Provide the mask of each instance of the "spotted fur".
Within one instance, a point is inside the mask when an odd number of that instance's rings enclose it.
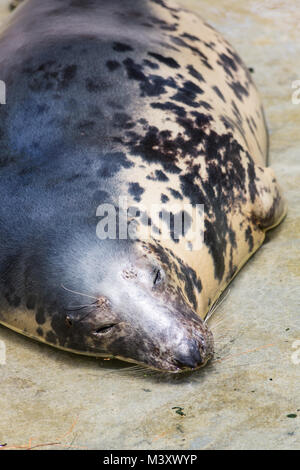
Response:
[[[268,139],[262,105],[248,69],[225,39],[196,15],[164,0],[116,0],[109,2],[102,0],[30,0],[18,11],[0,38],[0,72],[7,85],[7,105],[0,107],[0,169],[1,173],[0,246],[0,322],[20,332],[61,348],[85,354],[109,355],[174,372],[203,365],[213,354],[212,336],[203,320],[209,308],[241,267],[263,242],[265,230],[279,223],[287,210],[272,169],[266,167]],[[113,203],[119,212],[118,199],[125,194],[133,206],[142,204],[145,210],[138,220],[138,231],[153,204],[163,204],[167,214],[174,203],[180,204],[182,214],[185,204],[205,204],[204,243],[201,250],[186,249],[186,233],[178,239],[172,235],[162,243],[155,236],[148,242],[137,240],[99,241],[96,236],[96,208],[103,203]]]

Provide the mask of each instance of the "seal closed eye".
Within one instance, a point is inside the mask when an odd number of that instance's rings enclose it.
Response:
[[[263,242],[266,230],[280,223],[286,212],[286,205],[272,168],[266,167],[268,138],[261,101],[248,70],[234,50],[222,36],[197,16],[166,0],[121,1],[29,0],[16,10],[0,38],[0,77],[6,84],[6,105],[0,106],[0,323],[22,334],[59,348],[81,354],[119,358],[155,369],[175,373],[204,366],[214,354],[213,337],[205,321],[207,312],[242,266]],[[203,241],[199,246],[193,236],[193,209],[204,206],[203,225],[196,233],[196,238],[203,234]],[[107,213],[112,214],[114,236],[102,236]],[[129,209],[124,231],[122,203],[126,200]],[[141,235],[150,224],[152,231],[146,238]],[[156,219],[151,212],[154,206],[160,208]],[[176,223],[182,220],[186,222],[180,231]],[[163,238],[166,220],[168,236]]]

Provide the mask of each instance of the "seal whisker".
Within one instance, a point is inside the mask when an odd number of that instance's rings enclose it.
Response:
[[[76,306],[68,308],[64,308],[64,309],[66,312],[79,311],[89,307],[95,304],[96,304],[96,302],[94,303],[80,306]]]
[[[211,328],[214,332],[215,336],[217,334],[219,329],[220,329],[220,327],[226,326],[225,320],[224,319],[220,319],[217,323],[212,326],[211,327]],[[226,331],[227,334],[229,332],[227,331],[232,331],[232,330],[228,330],[226,327],[226,330],[221,330],[221,332],[220,333],[224,331]]]
[[[216,359],[212,361],[212,364],[214,364],[218,362],[222,362],[222,363],[230,359],[234,359],[233,360],[240,357],[244,355],[248,355],[251,353],[257,352],[268,348],[274,347],[274,344],[269,344],[267,345],[263,345],[256,348],[244,351],[236,352],[233,351],[226,356],[221,357],[223,358]]]
[[[121,369],[114,369],[108,372],[112,373],[116,373],[116,372],[121,375],[128,375],[131,373],[135,373],[145,371],[141,369],[144,367],[140,365],[132,365],[134,366],[125,367]],[[143,368],[146,370],[147,370],[147,368]]]
[[[244,363],[237,363],[237,362],[225,364],[222,363],[222,370],[227,371],[233,370],[236,371],[238,367],[239,368],[245,367],[249,368],[254,366],[258,367],[269,362],[266,360],[261,360],[263,361],[256,361],[252,362],[248,361]]]
[[[90,298],[95,299],[97,301],[99,300],[95,297],[87,294],[72,290],[66,287],[62,284],[61,283],[61,287],[65,290],[72,293],[84,296]]]
[[[204,323],[208,323],[209,322],[216,311],[228,297],[230,292],[230,288],[223,293],[221,295],[212,306],[208,313],[207,314],[204,320]]]

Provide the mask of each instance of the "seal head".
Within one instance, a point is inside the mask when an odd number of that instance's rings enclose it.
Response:
[[[85,250],[85,254],[82,258],[75,255],[71,264],[72,254],[68,253],[68,266],[60,279],[65,279],[63,285],[53,285],[53,295],[42,293],[44,282],[40,284],[40,299],[44,298],[42,309],[47,314],[42,319],[46,328],[42,324],[38,327],[47,341],[61,348],[85,354],[116,357],[120,359],[145,365],[155,369],[172,372],[200,368],[213,356],[213,344],[212,335],[205,324],[194,311],[185,294],[178,286],[177,273],[172,273],[171,257],[165,256],[164,263],[158,258],[159,249],[154,244],[123,242],[119,240],[108,240],[102,243],[102,249],[95,250],[94,244]],[[40,320],[41,304],[36,310],[36,321]],[[47,285],[51,284],[47,269],[48,280]]]

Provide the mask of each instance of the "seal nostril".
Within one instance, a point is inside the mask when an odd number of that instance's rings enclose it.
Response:
[[[153,284],[155,285],[159,283],[161,280],[161,273],[159,269],[158,269],[155,271]]]
[[[176,363],[179,367],[183,367],[193,369],[202,365],[203,361],[198,347],[196,342],[194,341],[190,341],[188,347],[188,351],[184,353],[177,353],[174,359]]]
[[[118,324],[114,323],[111,323],[113,324],[107,324],[100,327],[92,334],[96,335],[103,335],[108,333]]]

